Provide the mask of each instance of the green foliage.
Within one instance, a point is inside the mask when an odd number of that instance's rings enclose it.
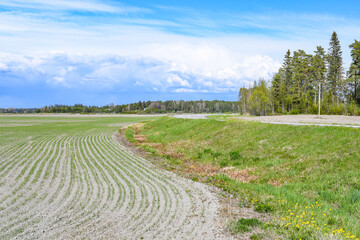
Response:
[[[252,115],[266,115],[271,111],[270,98],[270,92],[266,85],[266,82],[262,79],[259,84],[259,85],[254,84],[254,86],[251,90],[252,93],[249,98],[249,110]]]
[[[289,49],[285,55],[282,66],[274,75],[271,82],[270,87],[267,87],[264,80],[260,80],[259,85],[255,82],[253,87],[247,88],[241,88],[239,92],[239,106],[242,114],[262,115],[277,114],[317,114],[320,100],[321,114],[335,114],[358,115],[360,102],[360,42],[356,40],[350,45],[352,60],[345,82],[344,77],[344,73],[341,47],[336,32],[333,32],[330,41],[327,53],[322,46],[318,46],[314,54],[309,54],[300,49],[291,53]]]
[[[340,98],[340,97],[344,90],[343,81],[343,68],[342,53],[340,43],[337,36],[336,32],[333,32],[333,33],[330,40],[327,58],[328,62],[327,81],[328,87],[333,94],[333,100],[335,100],[335,98]]]
[[[80,104],[76,104],[72,106],[66,105],[58,105],[60,104],[46,106],[39,108],[24,109],[22,108],[14,108],[0,109],[0,113],[77,113],[84,114],[107,113],[136,114],[147,114],[170,113],[223,113],[227,112],[232,113],[239,112],[238,103],[233,101],[219,101],[221,100],[205,101],[201,100],[197,101],[187,101],[181,100],[177,101],[169,100],[167,101],[141,101],[134,103],[118,105],[110,104],[102,107],[96,106],[87,106]]]
[[[347,96],[353,102],[357,102],[355,103],[360,104],[360,41],[355,40],[355,42],[350,45],[351,51],[352,62],[349,69],[347,73],[348,78],[346,82],[347,88],[348,89]]]

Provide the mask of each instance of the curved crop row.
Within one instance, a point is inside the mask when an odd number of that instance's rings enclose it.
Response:
[[[158,239],[175,238],[215,238],[214,218],[216,217],[217,203],[213,194],[203,185],[180,178],[173,174],[155,168],[147,160],[135,155],[115,140],[114,128],[93,128],[88,131],[73,131],[69,134],[64,133],[60,135],[48,132],[36,137],[20,138],[11,144],[4,138],[12,134],[4,135],[2,141],[8,143],[0,147],[0,238],[60,239],[89,238],[154,238]]]

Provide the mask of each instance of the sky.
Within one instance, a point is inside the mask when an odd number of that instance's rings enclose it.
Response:
[[[238,88],[251,86],[252,82],[260,79],[271,80],[274,73],[278,71],[286,51],[302,49],[312,54],[318,44],[328,49],[329,40],[333,31],[337,32],[342,47],[345,69],[351,64],[349,46],[355,39],[360,40],[360,1],[307,1],[274,1],[184,0],[180,1],[166,0],[128,1],[108,0],[0,0],[0,108],[19,107],[40,107],[52,104],[80,104],[89,105],[124,104],[138,101],[157,100],[237,100]]]

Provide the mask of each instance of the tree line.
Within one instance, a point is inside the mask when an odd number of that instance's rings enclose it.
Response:
[[[109,104],[101,107],[95,106],[86,106],[81,104],[69,105],[51,105],[40,108],[6,108],[0,109],[0,113],[79,113],[84,114],[107,113],[121,113],[126,114],[133,113],[131,114],[152,113],[222,113],[235,113],[239,111],[238,104],[236,101],[219,101],[221,100],[205,101],[201,100],[197,101],[187,101],[181,100],[175,101],[170,100],[166,101],[140,101],[135,103],[119,105]]]
[[[244,87],[239,89],[239,107],[242,114],[264,115],[273,114],[296,114],[300,113],[313,114],[318,113],[320,104],[322,114],[337,114],[360,115],[360,86],[359,82],[360,76],[360,42],[356,40],[350,45],[352,62],[347,72],[344,72],[341,46],[336,32],[333,32],[329,43],[329,47],[327,51],[321,46],[317,46],[313,54],[309,54],[302,50],[297,50],[292,53],[289,49],[285,55],[282,66],[273,77],[270,83],[261,79],[252,86],[248,88]]]

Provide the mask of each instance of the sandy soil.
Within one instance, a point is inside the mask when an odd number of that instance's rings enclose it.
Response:
[[[206,185],[183,178],[154,166],[147,160],[135,154],[118,141],[119,135],[109,128],[59,135],[50,134],[38,137],[24,137],[0,148],[0,239],[228,239],[218,222],[220,205],[216,193]]]

